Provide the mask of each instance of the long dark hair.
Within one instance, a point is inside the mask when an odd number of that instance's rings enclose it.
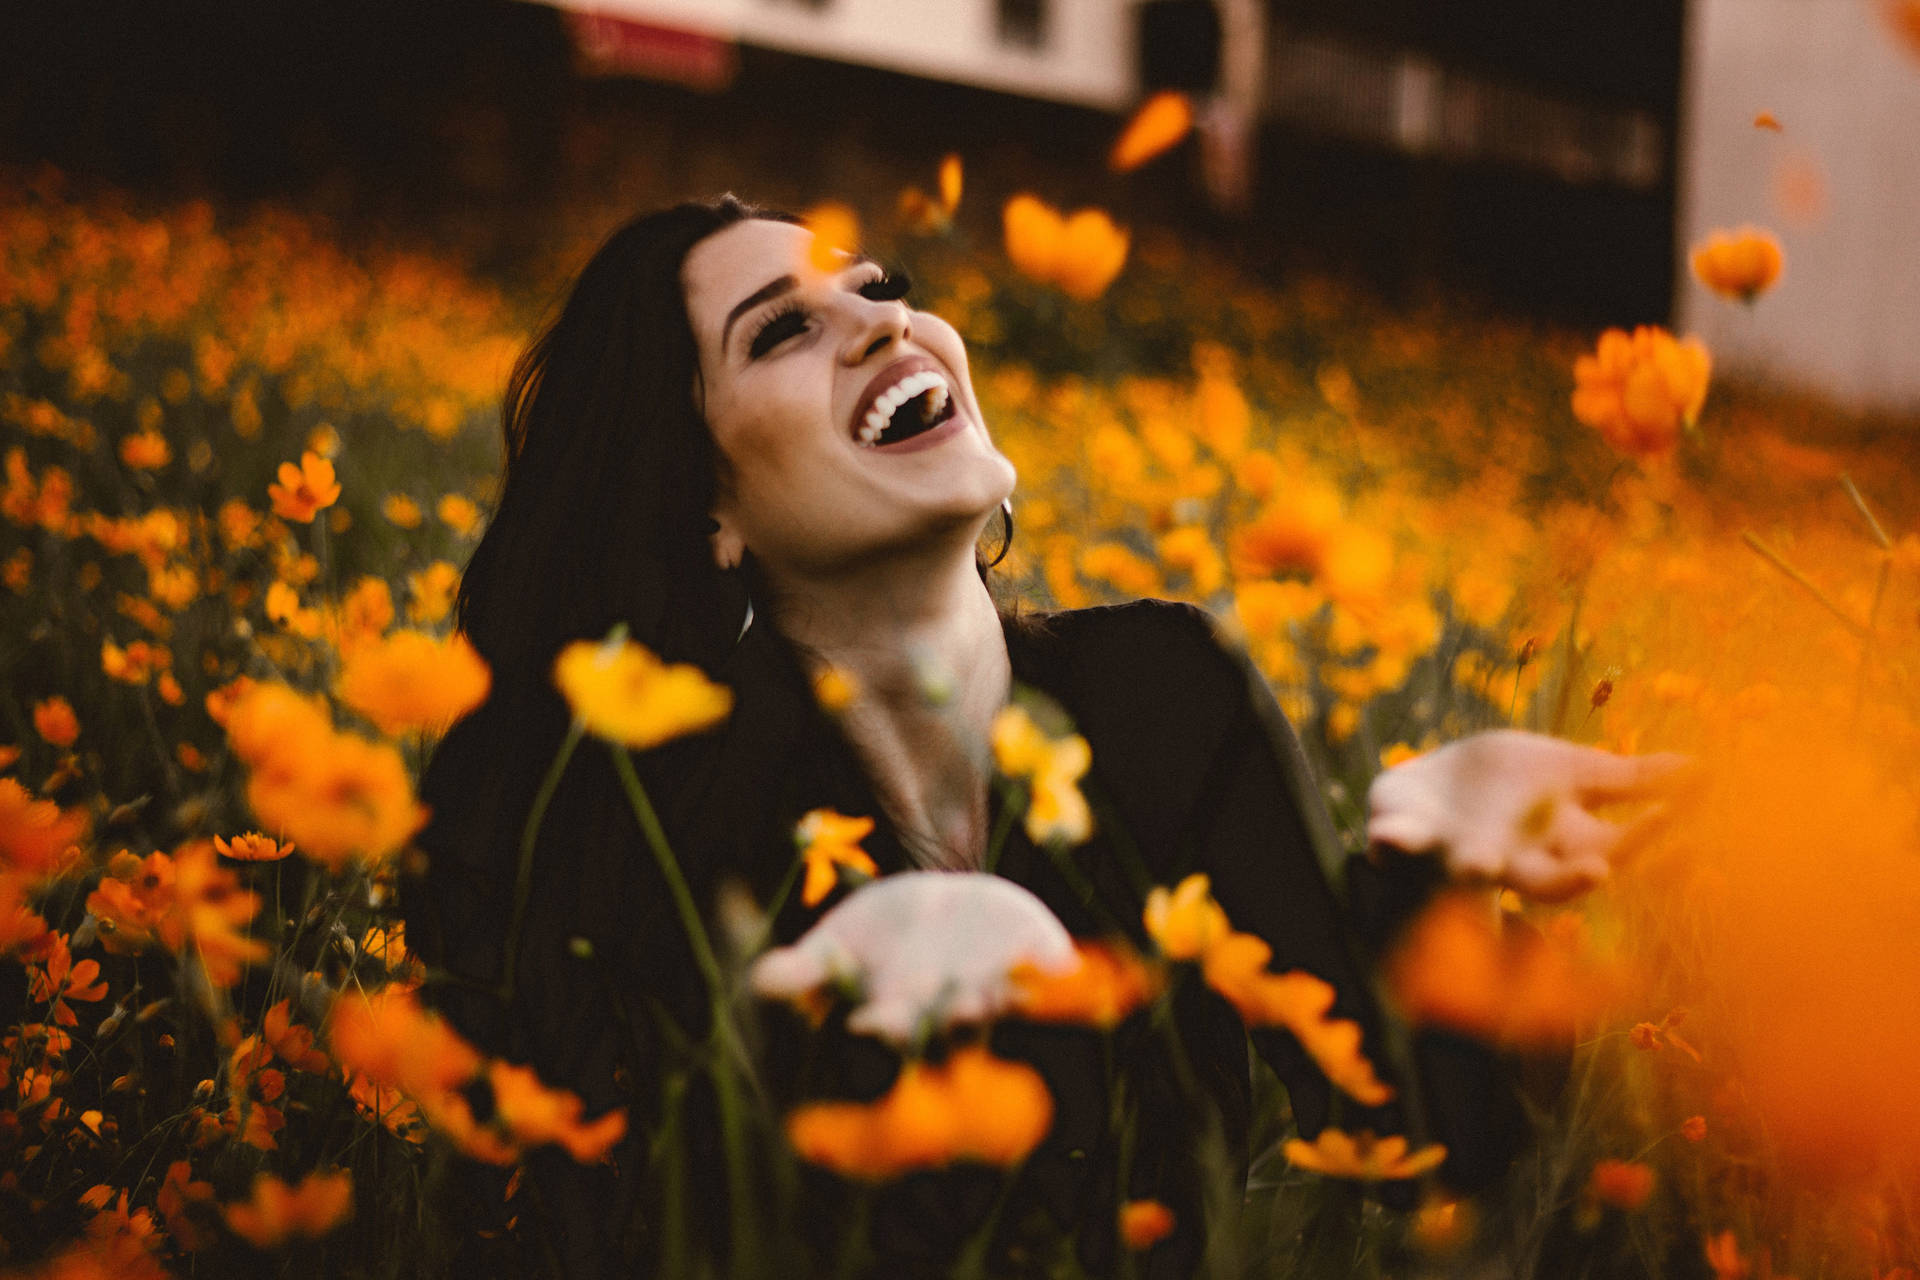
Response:
[[[707,536],[719,462],[716,448],[693,397],[698,355],[679,276],[688,251],[710,234],[751,217],[795,221],[792,215],[759,209],[726,195],[711,201],[689,202],[637,218],[612,234],[582,270],[560,314],[530,345],[512,370],[503,405],[505,476],[496,511],[464,574],[456,605],[459,624],[499,679],[547,679],[547,666],[562,644],[626,621],[637,639],[666,656],[713,667],[738,633],[748,600],[739,576],[722,573],[713,563]]]

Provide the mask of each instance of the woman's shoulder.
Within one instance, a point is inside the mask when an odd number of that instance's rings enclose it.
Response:
[[[1009,621],[1009,637],[1017,659],[1021,648],[1031,651],[1034,666],[1049,668],[1069,684],[1098,688],[1106,697],[1130,706],[1166,700],[1192,710],[1213,710],[1246,697],[1249,668],[1239,649],[1212,614],[1195,604],[1149,598],[1079,609],[1032,613]]]

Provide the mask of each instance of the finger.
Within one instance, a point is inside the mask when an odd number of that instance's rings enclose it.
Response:
[[[1604,881],[1609,873],[1609,863],[1604,857],[1584,854],[1569,858],[1559,851],[1541,846],[1532,846],[1511,860],[1504,882],[1506,886],[1531,899],[1549,903],[1565,901],[1591,889]]]
[[[1575,791],[1582,804],[1632,799],[1658,793],[1680,778],[1693,762],[1689,756],[1670,752],[1641,756],[1622,756],[1591,748],[1584,750],[1577,769]]]
[[[811,991],[824,984],[830,976],[828,965],[822,956],[797,946],[774,948],[755,961],[749,975],[751,985],[756,994],[773,999],[791,999]]]

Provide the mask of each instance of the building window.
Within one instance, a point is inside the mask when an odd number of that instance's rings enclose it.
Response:
[[[1045,44],[1047,32],[1047,0],[996,0],[996,28],[999,40],[1004,44],[1015,45],[1030,49],[1039,49]]]

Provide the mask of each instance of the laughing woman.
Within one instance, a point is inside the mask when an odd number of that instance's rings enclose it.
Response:
[[[859,256],[819,255],[804,225],[724,198],[643,216],[615,234],[584,269],[560,315],[519,361],[505,402],[506,468],[498,509],[462,580],[459,621],[494,671],[493,699],[443,740],[425,777],[427,874],[407,887],[408,942],[435,966],[434,999],[471,1037],[582,1095],[590,1113],[626,1105],[634,1125],[610,1163],[578,1168],[561,1156],[531,1164],[508,1268],[585,1275],[644,1274],[659,1265],[672,1196],[708,1228],[689,1247],[721,1254],[731,1246],[712,1104],[687,1067],[713,1008],[673,904],[605,751],[575,753],[541,821],[524,908],[515,905],[521,831],[570,718],[550,679],[557,651],[620,624],[662,657],[700,666],[735,696],[725,724],[635,758],[702,912],[733,882],[768,903],[792,868],[795,821],[822,806],[876,820],[865,847],[882,871],[982,869],[999,809],[986,742],[1017,686],[1045,692],[1092,745],[1085,791],[1101,820],[1067,871],[1013,827],[993,870],[1033,891],[1075,935],[1141,931],[1141,888],[1205,871],[1233,924],[1273,947],[1273,970],[1303,969],[1327,981],[1375,1063],[1391,1062],[1368,959],[1450,874],[1563,896],[1605,875],[1614,834],[1577,801],[1636,787],[1654,767],[1515,733],[1469,739],[1386,775],[1375,791],[1371,857],[1350,859],[1336,891],[1327,819],[1295,741],[1265,686],[1196,608],[1155,601],[1046,615],[997,606],[975,550],[984,533],[1011,533],[1012,467],[992,443],[955,329],[909,303],[906,280]],[[1092,1031],[1001,1027],[993,1048],[1036,1065],[1056,1102],[1049,1136],[1015,1175],[965,1166],[913,1175],[880,1187],[869,1203],[874,1274],[939,1274],[1003,1201],[992,1267],[1019,1270],[1023,1229],[1050,1221],[1093,1273],[1118,1266],[1114,1204],[1149,1197],[1174,1207],[1176,1229],[1148,1260],[1153,1274],[1191,1274],[1207,1232],[1193,1135],[1214,1125],[1244,1180],[1252,1103],[1246,1032],[1229,1004],[1200,987],[1176,994],[1177,1035],[1203,1097],[1175,1087],[1160,1037],[1125,1032],[1108,1044]],[[1399,1102],[1343,1112],[1346,1127],[1421,1134],[1449,1148],[1441,1179],[1467,1189],[1497,1179],[1526,1137],[1507,1060],[1468,1040],[1421,1032]],[[899,1060],[855,1036],[824,1052],[808,1029],[769,1013],[759,1054],[775,1106],[822,1089],[869,1098],[884,1090]],[[1252,1042],[1287,1087],[1294,1121],[1309,1138],[1328,1123],[1333,1091],[1289,1033],[1267,1029]],[[803,1178],[797,1236],[828,1250],[854,1192],[818,1170]],[[1110,1120],[1109,1079],[1124,1080],[1138,1118],[1123,1188]],[[817,705],[812,680],[829,667],[849,675],[858,696],[834,716]],[[774,918],[774,941],[793,941],[819,914],[792,901]],[[679,1174],[649,1163],[663,1132],[690,1155]],[[1519,821],[1545,797],[1565,799],[1543,831]]]

